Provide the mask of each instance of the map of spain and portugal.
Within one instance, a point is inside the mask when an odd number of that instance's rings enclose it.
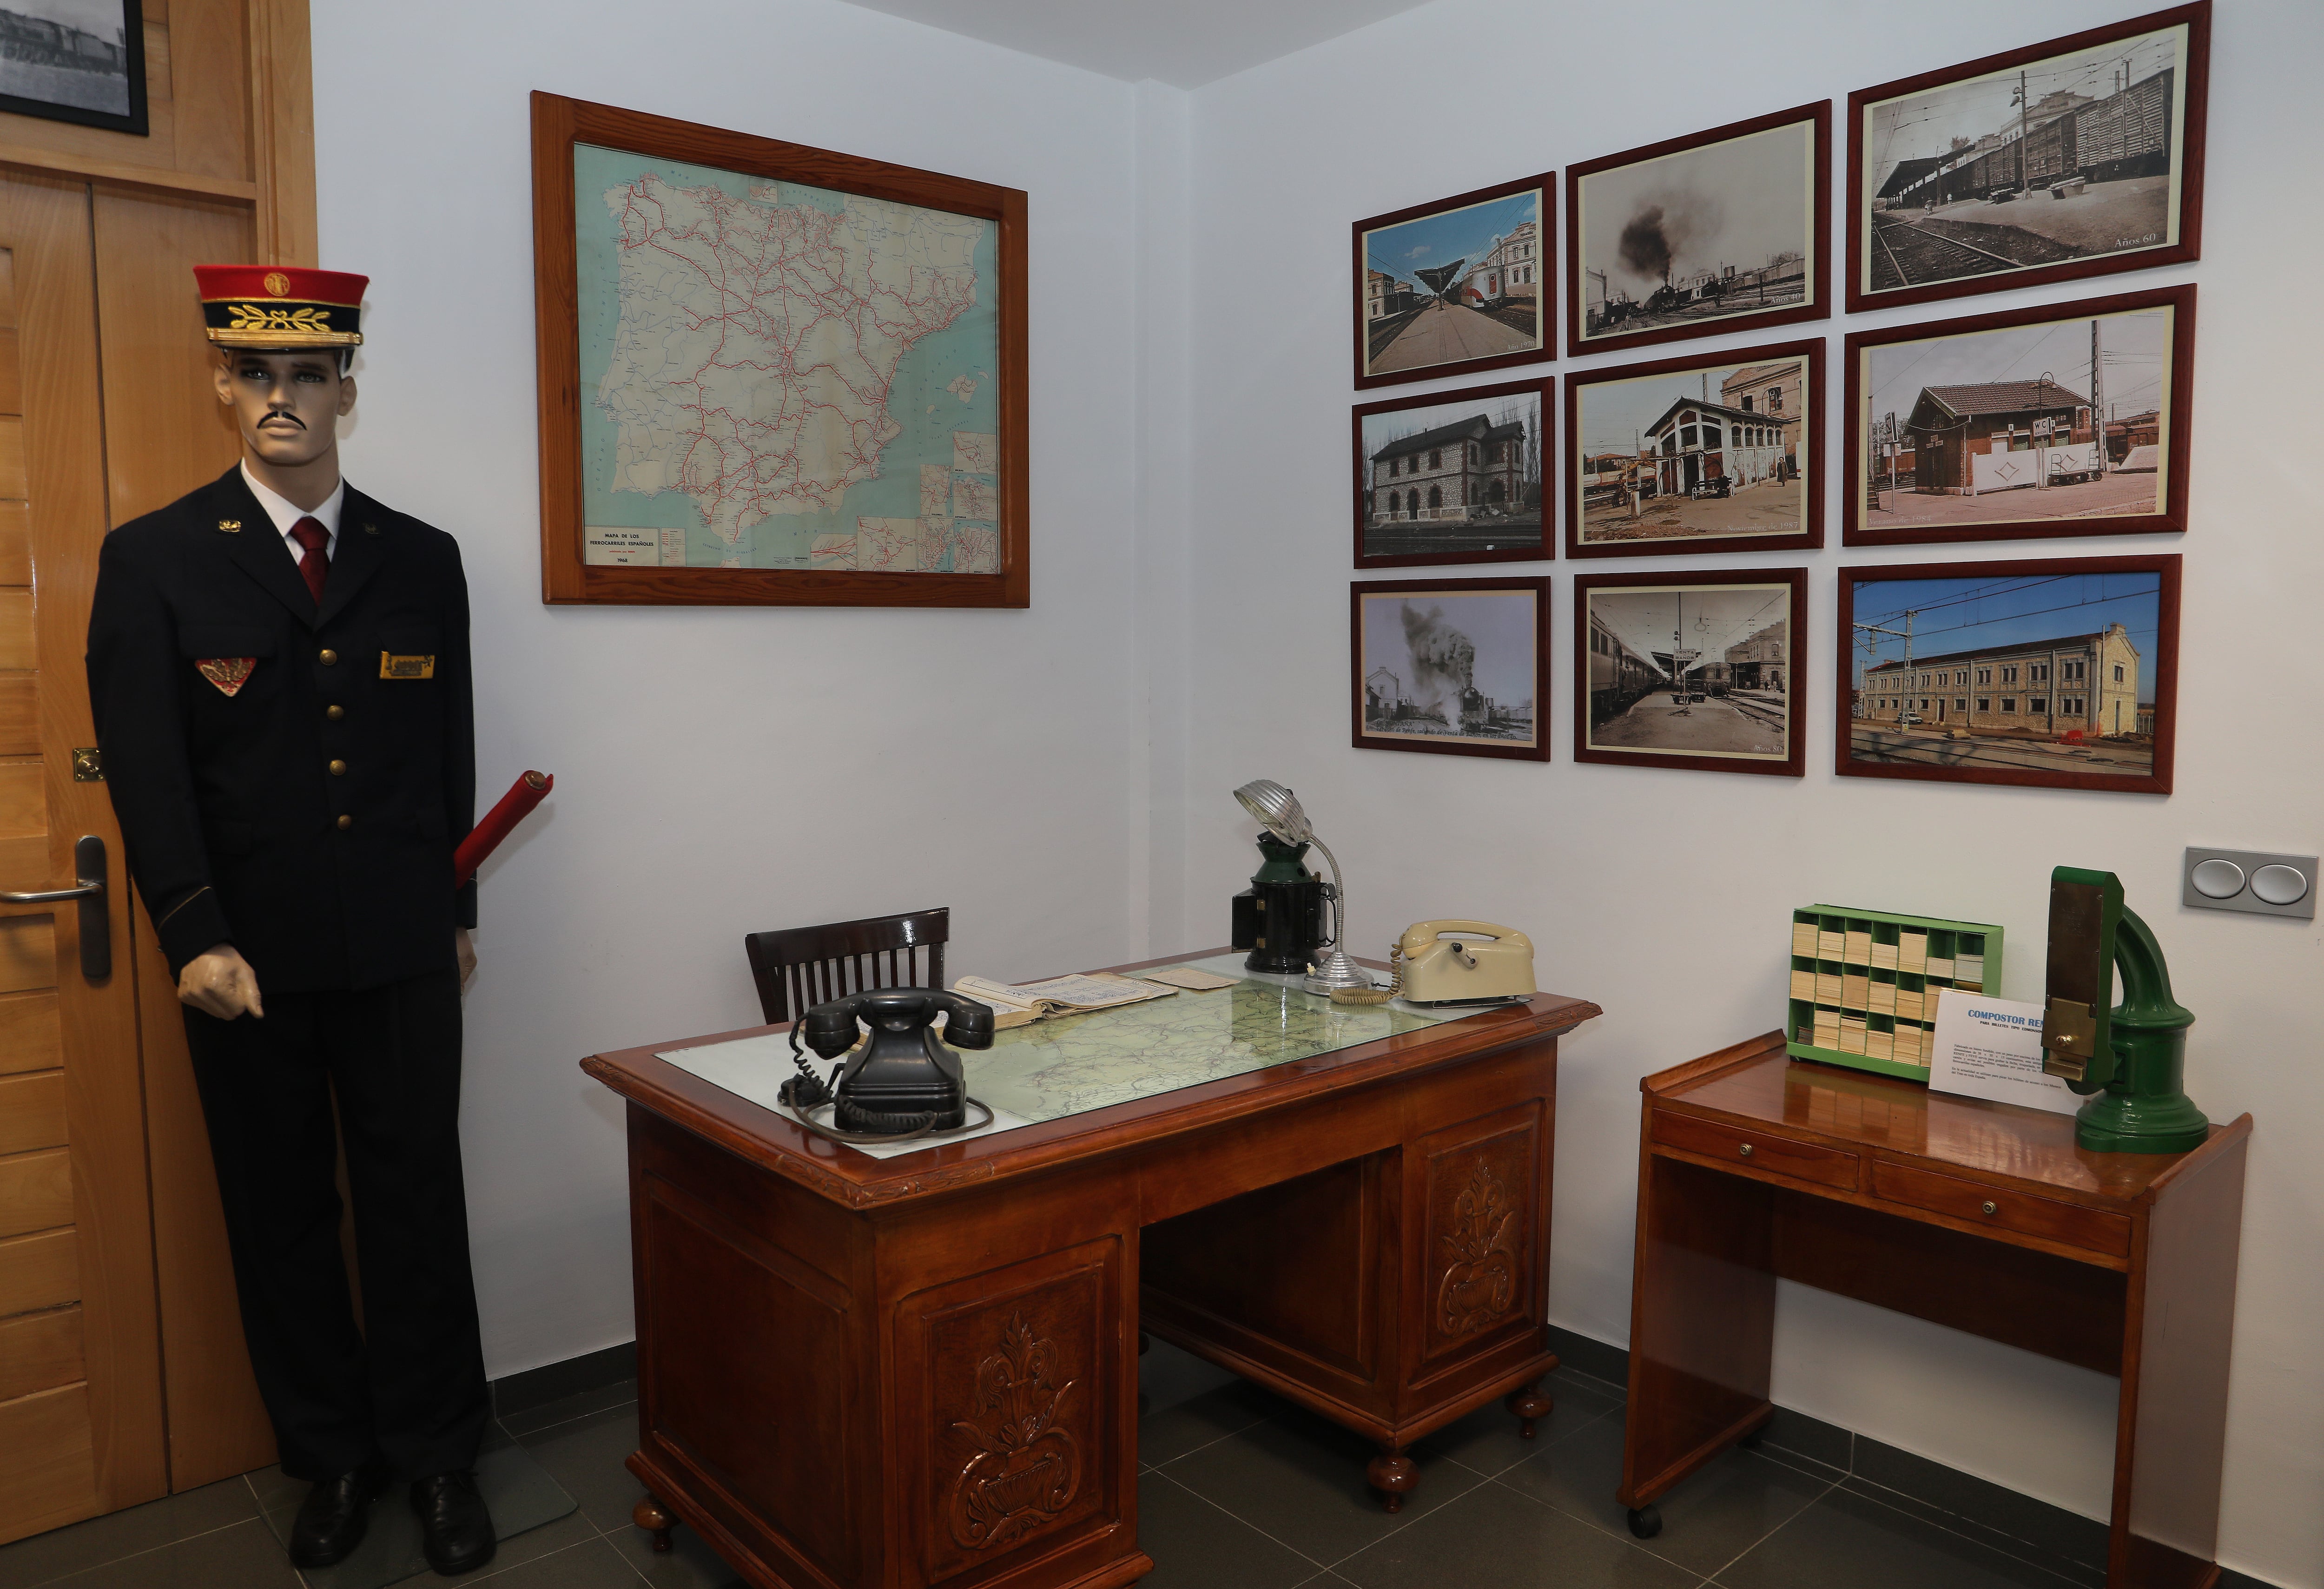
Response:
[[[997,319],[992,295],[995,224],[977,217],[586,146],[575,149],[584,419],[585,559],[588,564],[999,573]]]

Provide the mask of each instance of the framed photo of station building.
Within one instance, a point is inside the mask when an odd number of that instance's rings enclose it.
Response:
[[[1537,577],[1351,582],[1351,596],[1352,744],[1355,747],[1540,761],[1551,758],[1547,738],[1550,628],[1548,577]]]
[[[1846,339],[1846,545],[1868,545],[2181,531],[2186,528],[2196,286],[2188,286],[1849,335]]]
[[[1552,276],[1554,173],[1541,174],[1355,222],[1352,228],[1354,385],[1360,390],[1440,376],[1461,375],[1554,358],[1545,278]]]
[[[2181,559],[2168,555],[1844,568],[1840,574],[1836,771],[1844,775],[2169,794],[2172,782]]]
[[[2194,261],[2200,252],[2211,0],[2193,4],[1860,90],[1849,97],[1847,310],[1853,312]]]
[[[1565,377],[1564,522],[1566,555],[1573,559],[1819,548],[1823,542],[1823,342],[1821,338],[1571,374]]]
[[[1356,568],[1372,568],[1545,559],[1554,556],[1546,483],[1554,380],[1512,383],[1358,405],[1352,411]]]
[[[1577,762],[1801,777],[1805,771],[1799,684],[1804,667],[1807,572],[1804,568],[1586,575],[1575,579],[1574,755]]]

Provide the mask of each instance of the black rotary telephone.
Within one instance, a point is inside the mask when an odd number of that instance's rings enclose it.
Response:
[[[904,988],[862,993],[814,1006],[795,1023],[789,1034],[793,1056],[802,1074],[783,1083],[778,1096],[800,1114],[828,1101],[835,1104],[835,1121],[845,1132],[903,1136],[954,1129],[965,1124],[966,1094],[962,1059],[931,1030],[939,1012],[946,1018],[945,1038],[962,1049],[986,1049],[993,1045],[994,1011],[978,1001],[936,990]],[[801,1039],[825,1059],[835,1059],[857,1047],[859,1020],[870,1026],[869,1037],[827,1083],[815,1074],[800,1052]]]

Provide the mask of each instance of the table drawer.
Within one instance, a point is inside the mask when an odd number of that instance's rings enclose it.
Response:
[[[1976,1223],[2065,1243],[2118,1257],[2127,1257],[2130,1244],[2129,1218],[2034,1195],[2021,1193],[1904,1166],[1876,1161],[1873,1167],[1873,1190],[1877,1196]]]
[[[1851,1189],[1858,1184],[1858,1154],[1657,1110],[1651,1132],[1655,1142],[1692,1153],[1833,1187]]]

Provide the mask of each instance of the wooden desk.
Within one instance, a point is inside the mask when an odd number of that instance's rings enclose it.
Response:
[[[1785,1058],[1780,1031],[1645,1078],[1626,1456],[1618,1496],[1642,1535],[1660,1528],[1651,1502],[1732,1443],[1754,1437],[1766,1421],[1776,1279],[1793,1280],[2121,1377],[2107,1583],[2111,1589],[2200,1589],[2216,1583],[2215,1547],[2249,1115],[2213,1128],[2204,1146],[2178,1156],[2087,1153],[2075,1146],[2072,1117],[1937,1093],[1904,1080]]]
[[[1108,1589],[1151,1571],[1136,1537],[1137,1355],[1140,1324],[1377,1441],[1370,1476],[1392,1504],[1417,1481],[1406,1446],[1499,1396],[1528,1420],[1550,1409],[1534,1387],[1550,1369],[1545,1310],[1556,1037],[1599,1011],[1582,1001],[1543,995],[1522,1004],[1031,1126],[883,1159],[834,1143],[639,1049],[586,1058],[583,1068],[627,1099],[640,1378],[640,1447],[629,1464],[650,1492],[639,1515],[664,1546],[672,1517],[696,1528],[753,1584],[907,1589],[930,1584]]]

